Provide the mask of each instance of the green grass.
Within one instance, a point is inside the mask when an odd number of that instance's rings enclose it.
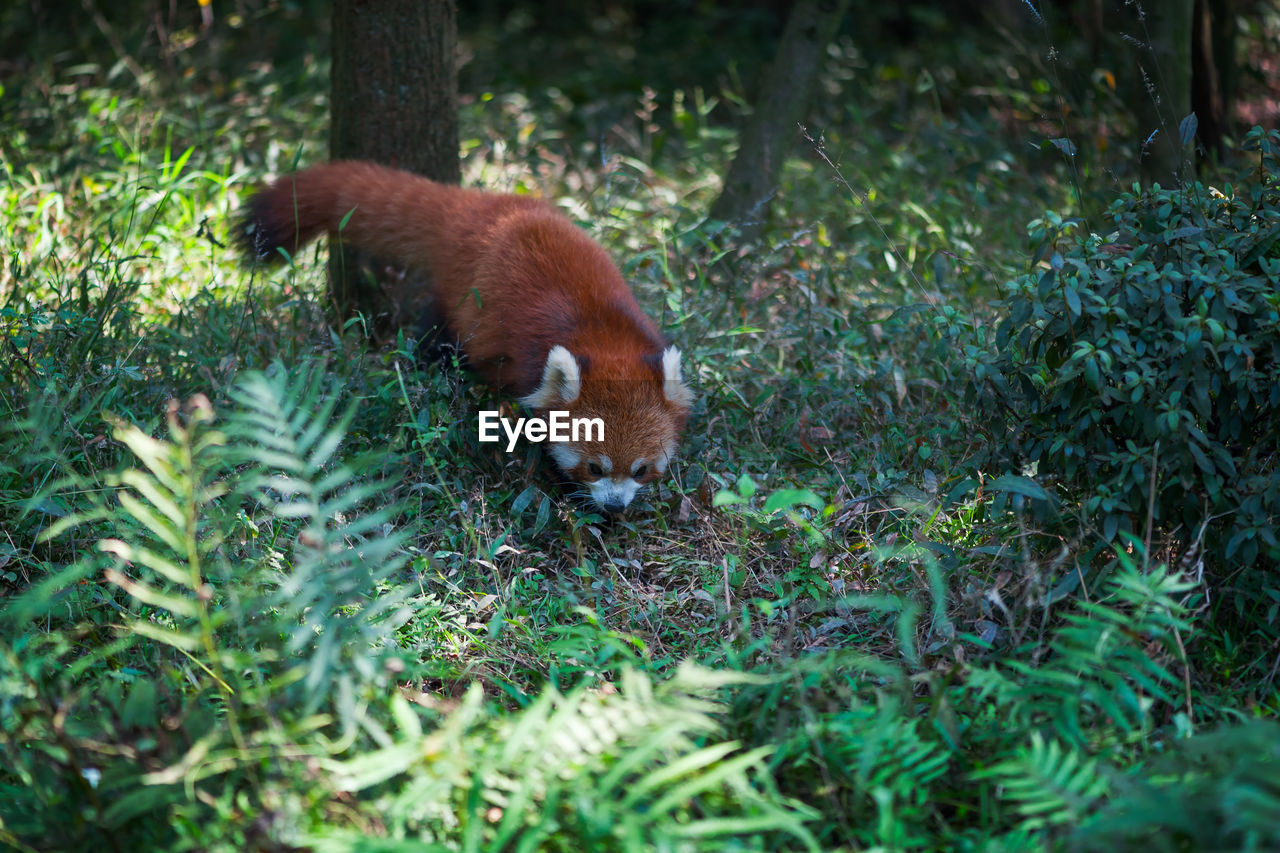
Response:
[[[0,375],[0,843],[18,849],[617,849],[1042,849],[1046,846],[1265,849],[1274,844],[1277,689],[1273,655],[1210,616],[1217,580],[1148,562],[1139,542],[1099,559],[1088,530],[1038,527],[1022,509],[1032,484],[1015,472],[972,470],[977,449],[993,440],[963,395],[963,346],[985,346],[1000,284],[1037,263],[1024,226],[1047,208],[1073,215],[1107,197],[1107,184],[1025,144],[1059,132],[1016,121],[1022,110],[1053,107],[1057,93],[998,76],[1014,65],[970,32],[930,64],[895,54],[867,58],[843,40],[832,53],[809,142],[799,141],[762,244],[744,249],[705,215],[733,149],[724,121],[743,109],[733,87],[637,97],[598,92],[608,134],[573,133],[581,116],[565,98],[496,93],[463,104],[466,183],[553,197],[616,255],[644,304],[682,346],[699,401],[673,476],[622,520],[609,521],[564,501],[535,450],[507,456],[474,440],[473,412],[493,396],[458,371],[416,365],[411,342],[369,343],[359,322],[332,327],[321,249],[270,276],[243,268],[227,235],[237,209],[260,180],[323,157],[327,69],[312,61],[232,74],[195,47],[139,80],[119,64],[36,63],[0,95],[7,138],[0,141],[0,333],[8,367]],[[1199,818],[1162,829],[1171,809]]]

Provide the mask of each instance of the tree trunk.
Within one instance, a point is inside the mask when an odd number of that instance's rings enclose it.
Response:
[[[1147,49],[1139,53],[1139,90],[1135,94],[1134,110],[1137,117],[1141,148],[1141,173],[1146,182],[1158,182],[1165,186],[1172,186],[1180,180],[1191,161],[1180,137],[1179,124],[1191,111],[1192,36],[1194,0],[1165,0],[1160,4],[1146,4],[1142,31],[1147,43]]]
[[[1237,0],[1195,0],[1192,106],[1198,118],[1200,139],[1209,156],[1221,156],[1226,135],[1230,133],[1238,71],[1236,61]]]
[[[799,135],[798,123],[802,120],[828,43],[833,36],[848,4],[848,0],[799,0],[791,11],[774,59],[765,76],[754,112],[741,133],[739,149],[728,171],[722,192],[712,207],[711,217],[736,225],[744,241],[759,235],[775,192],[784,155]]]
[[[460,182],[456,45],[456,0],[334,0],[332,11],[332,41],[330,158],[334,159],[365,159],[416,172],[441,182]],[[400,270],[349,247],[340,248],[340,234],[331,241],[329,266],[331,295],[340,320],[360,314],[373,323],[369,330],[377,337],[416,319],[414,293],[426,293],[422,272]]]

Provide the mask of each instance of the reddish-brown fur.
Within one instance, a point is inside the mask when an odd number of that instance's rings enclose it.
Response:
[[[664,339],[653,322],[643,313],[610,256],[550,203],[532,198],[443,185],[420,176],[366,162],[345,161],[318,165],[278,180],[253,197],[246,216],[245,247],[258,259],[278,258],[280,248],[292,254],[323,233],[336,233],[337,240],[429,272],[435,307],[475,370],[493,387],[528,397],[546,387],[544,373],[552,347],[563,346],[572,354],[581,372],[580,395],[556,407],[606,418],[605,442],[586,451],[604,452],[611,464],[652,457],[657,445],[669,457],[688,412],[690,394],[679,379],[679,353],[674,354],[674,383],[664,384]],[[587,453],[576,450],[580,466],[562,468],[581,483],[592,482]],[[657,476],[645,465],[645,483]]]

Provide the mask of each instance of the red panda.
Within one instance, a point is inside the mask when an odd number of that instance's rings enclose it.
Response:
[[[467,365],[495,390],[516,393],[524,405],[541,413],[563,409],[572,418],[600,418],[604,424],[603,441],[549,443],[549,453],[566,476],[583,486],[595,505],[608,512],[624,511],[641,488],[663,476],[672,460],[694,396],[682,379],[681,352],[668,343],[641,309],[608,253],[551,204],[538,199],[441,184],[421,176],[368,162],[340,161],[314,166],[275,181],[250,198],[239,237],[244,250],[256,260],[274,260],[284,251],[292,253],[323,233],[336,232],[340,241],[428,273],[432,308],[465,356]]]

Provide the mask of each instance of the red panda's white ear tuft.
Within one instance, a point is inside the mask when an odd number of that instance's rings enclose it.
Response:
[[[662,366],[664,395],[668,401],[685,409],[691,408],[694,398],[693,391],[682,381],[681,354],[676,347],[672,346],[665,349],[662,356]]]
[[[549,351],[540,384],[533,392],[520,401],[531,409],[546,410],[557,404],[562,405],[571,403],[579,397],[581,385],[580,369],[576,359],[564,346],[556,345]]]

